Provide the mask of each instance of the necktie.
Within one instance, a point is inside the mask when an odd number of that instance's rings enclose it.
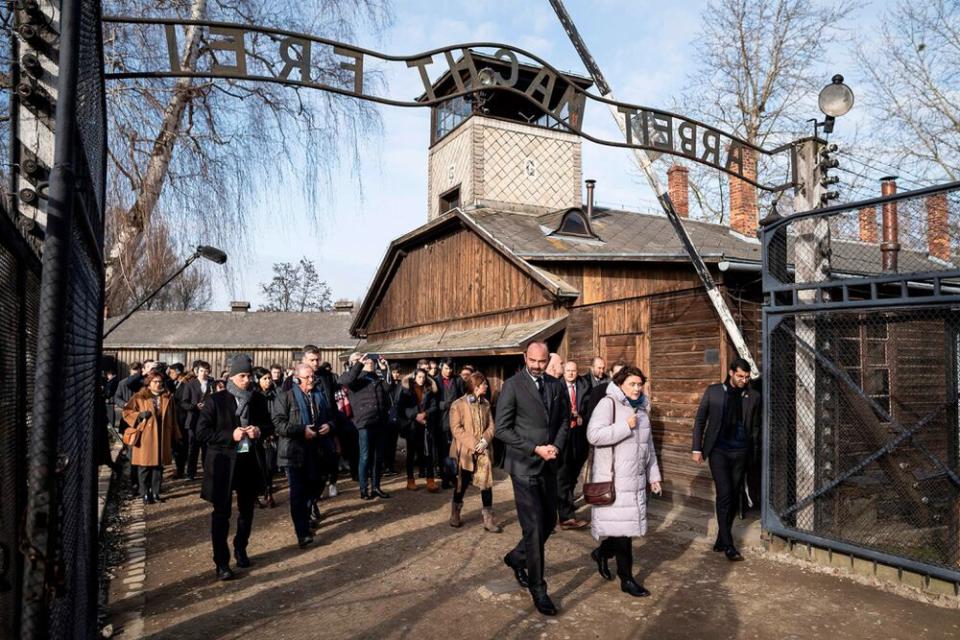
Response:
[[[536,384],[541,400],[545,406],[547,405],[544,384],[542,377],[538,377],[536,380]]]
[[[575,386],[571,383],[568,387],[570,397],[571,407],[571,412],[576,412],[577,406]],[[575,427],[577,422],[576,417],[571,416],[571,426]]]

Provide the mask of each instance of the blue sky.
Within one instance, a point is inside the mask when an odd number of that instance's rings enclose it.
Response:
[[[262,300],[257,283],[268,280],[273,262],[294,261],[305,255],[314,259],[337,299],[363,296],[390,240],[426,222],[426,183],[429,110],[382,107],[383,135],[363,148],[359,179],[363,195],[349,166],[342,167],[335,177],[336,193],[327,193],[314,217],[301,199],[271,197],[272,204],[251,217],[249,253],[241,259],[231,256],[235,276],[229,280],[216,279],[211,309],[225,310],[230,300],[249,300],[256,309]],[[619,100],[669,109],[696,62],[694,40],[706,2],[687,0],[667,2],[629,2],[621,0],[566,0],[567,7]],[[560,69],[586,73],[547,1],[487,0],[471,2],[396,0],[393,25],[379,38],[355,43],[386,53],[407,54],[466,41],[499,41],[530,50]],[[656,209],[655,198],[633,168],[629,151],[583,143],[584,176],[598,179],[596,199],[601,203],[642,210]],[[388,96],[413,98],[421,92],[417,76],[402,69],[387,74]],[[830,65],[823,68],[824,84],[836,70],[855,81],[847,41],[834,43]],[[874,26],[876,9],[885,3],[875,3],[859,9],[851,23],[861,35]],[[617,130],[609,116],[597,110],[587,122],[590,130],[616,137]]]

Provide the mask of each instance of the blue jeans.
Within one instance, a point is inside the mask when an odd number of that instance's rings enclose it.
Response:
[[[377,491],[380,487],[383,452],[383,444],[385,437],[385,433],[381,425],[373,425],[358,429],[359,437],[359,482],[361,491],[366,491],[368,478],[372,476],[372,488]]]

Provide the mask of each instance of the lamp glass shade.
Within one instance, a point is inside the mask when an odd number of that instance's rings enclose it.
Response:
[[[825,115],[836,118],[844,115],[850,111],[854,104],[854,95],[851,89],[846,85],[841,82],[837,83],[835,82],[828,85],[821,90],[818,100],[819,108]]]

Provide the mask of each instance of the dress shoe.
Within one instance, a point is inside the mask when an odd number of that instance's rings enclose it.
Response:
[[[142,495],[142,503],[145,505],[150,504],[152,501],[148,495],[144,495],[143,497]]]
[[[553,616],[557,615],[558,611],[556,607],[546,592],[545,590],[541,592],[531,592],[535,608],[543,615],[548,616]]]
[[[508,553],[503,559],[504,563],[513,570],[515,578],[519,585],[523,588],[528,588],[528,576],[525,568],[512,562]]]
[[[606,580],[613,581],[613,576],[608,565],[608,559],[601,555],[599,547],[590,552],[590,556],[594,561],[596,563],[599,574]]]
[[[372,495],[381,499],[388,499],[392,497],[387,493],[378,487],[372,490]]]
[[[363,500],[369,500],[373,499],[373,496],[365,489],[361,489],[360,492],[360,499]]]
[[[630,595],[636,597],[647,597],[651,595],[650,591],[637,582],[632,578],[621,579],[621,590]]]
[[[713,551],[716,552],[724,552],[727,548],[721,544],[719,540],[717,540],[714,545],[713,547]]]
[[[235,576],[234,572],[227,566],[218,566],[216,569],[216,576],[218,580],[223,581],[229,580],[234,578]]]
[[[235,556],[237,566],[241,568],[249,568],[251,564],[250,560],[245,550],[241,549],[234,549],[234,558]]]
[[[298,539],[298,546],[302,549],[313,543],[314,541],[313,537],[308,535]]]
[[[733,547],[730,547],[725,550],[725,555],[728,561],[735,562],[744,561],[744,558],[737,549]]]
[[[589,522],[585,521],[578,520],[575,518],[573,519],[565,520],[560,523],[560,528],[566,530],[570,530],[581,529],[589,525]]]

